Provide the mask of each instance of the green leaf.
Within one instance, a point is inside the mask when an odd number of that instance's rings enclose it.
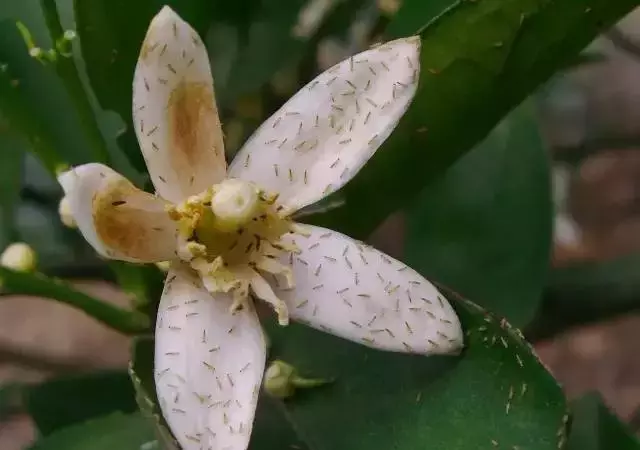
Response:
[[[26,48],[14,24],[7,20],[0,20],[0,118],[2,118],[3,126],[7,128],[3,133],[21,133],[28,141],[31,146],[27,147],[34,152],[50,172],[54,172],[58,167],[66,162],[57,145],[58,141],[51,128],[46,121],[43,113],[47,108],[35,109],[30,101],[30,94],[34,91],[34,86],[37,82],[32,75],[42,69],[35,61],[31,60],[26,52]],[[41,99],[51,99],[44,93]]]
[[[16,26],[17,21],[24,23],[34,38],[35,44],[48,51],[53,45],[39,1],[31,0],[24,2],[4,2],[0,12],[0,64],[5,64],[14,89],[0,94],[0,109],[12,125],[13,131],[21,131],[29,140],[35,153],[44,160],[51,173],[59,163],[76,164],[89,161],[92,157],[87,155],[88,142],[82,130],[79,117],[62,82],[57,75],[53,66],[40,63],[29,55],[27,47]],[[14,98],[17,91],[23,104],[21,110],[14,111],[4,104]]]
[[[133,357],[130,366],[130,373],[137,394],[136,398],[141,410],[155,427],[157,435],[167,450],[175,449],[178,444],[173,444],[173,438],[161,415],[156,396],[153,375],[153,360],[154,342],[151,337],[139,337],[134,340],[133,347]],[[277,450],[290,449],[304,450],[308,448],[288,423],[278,402],[264,395],[259,398],[251,439],[250,449],[268,450]]]
[[[14,136],[9,135],[0,131],[0,248],[4,248],[8,244],[16,239],[15,223],[17,207],[20,199],[20,192],[22,183],[24,159],[24,142],[18,139]]]
[[[341,231],[356,238],[364,238],[392,212],[407,205],[426,186],[487,135],[505,114],[521,102],[536,88],[573,57],[599,33],[638,5],[637,0],[482,0],[478,1],[459,1],[422,30],[421,71],[418,88],[414,101],[394,132],[354,179],[338,192],[328,197],[325,204],[331,204],[344,199],[340,206],[317,213],[307,220],[312,223]],[[414,33],[415,28],[401,29],[404,34]]]
[[[387,27],[386,34],[392,38],[399,38],[415,32],[448,9],[458,4],[459,0],[403,0],[400,8]]]
[[[268,81],[280,69],[300,57],[311,36],[297,37],[293,33],[300,11],[308,2],[304,0],[290,0],[286,2],[279,0],[253,0],[244,5],[246,10],[241,20],[229,20],[232,10],[214,19],[207,35],[206,42],[210,52],[218,102],[223,106],[235,100],[241,95],[255,91]]]
[[[26,411],[30,414],[40,434],[46,436],[58,430],[82,421],[117,411],[125,413],[131,413],[137,410],[133,391],[127,372],[116,371],[83,374],[56,378],[37,385],[26,385],[22,387]]]
[[[149,424],[153,427],[154,434],[160,443],[162,449],[169,450],[179,450],[178,444],[169,429],[162,415],[156,394],[153,370],[154,366],[154,339],[148,336],[141,336],[134,339],[132,343],[132,357],[129,366],[129,374],[136,394],[135,399],[143,416],[147,419]]]
[[[591,394],[581,398],[572,404],[572,424],[568,442],[568,450],[640,450],[640,442],[633,434],[601,401],[598,395]]]
[[[144,418],[138,414],[125,415],[116,413],[69,427],[56,432],[49,436],[36,442],[30,449],[35,450],[138,450],[145,444],[149,445],[154,439],[152,429]]]
[[[50,278],[38,273],[34,274],[14,271],[0,266],[0,277],[2,293],[8,293],[30,295],[47,298],[61,302],[81,310],[91,317],[114,329],[123,333],[134,334],[148,331],[150,324],[147,316],[135,311],[130,311],[97,299],[75,289],[68,284],[58,279]]]
[[[526,103],[510,115],[476,148],[457,161],[445,174],[422,193],[409,213],[408,234],[406,248],[407,263],[427,277],[455,287],[457,291],[520,327],[528,323],[536,312],[546,279],[551,243],[552,209],[547,151],[542,142],[531,105]]]
[[[120,288],[133,298],[133,306],[138,310],[151,312],[152,305],[158,301],[162,292],[164,275],[158,268],[151,264],[144,265],[117,261],[109,261],[109,267],[115,275]]]
[[[562,393],[552,376],[545,370],[521,335],[506,322],[445,290],[449,299],[453,302],[467,333],[466,346],[461,356],[427,357],[377,351],[295,324],[285,328],[274,326],[269,328],[274,356],[291,364],[308,376],[336,378],[335,382],[325,387],[298,394],[285,404],[290,421],[311,448],[317,450],[400,449],[461,450],[502,448],[507,449],[557,450],[565,440],[565,429],[568,418]]]

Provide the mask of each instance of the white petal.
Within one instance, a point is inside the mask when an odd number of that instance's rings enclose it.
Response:
[[[168,7],[164,7],[152,21],[142,46],[135,73],[133,87],[133,112],[136,133],[154,185],[160,195],[173,202],[178,202],[189,196],[200,192],[223,179],[226,171],[222,133],[215,98],[212,79],[207,52],[198,34]]]
[[[357,173],[390,134],[408,107],[415,93],[418,80],[420,39],[415,37],[393,41],[359,54],[329,69],[303,88],[258,129],[236,156],[229,170],[231,176],[254,182],[261,187],[280,195],[280,201],[289,208],[298,209],[314,202],[343,185]]]
[[[58,178],[68,200],[72,215],[85,239],[102,255],[109,258],[135,262],[151,262],[167,260],[173,258],[176,245],[176,226],[165,211],[166,201],[138,189],[124,177],[106,166],[94,162],[77,167],[62,174]]]
[[[372,248],[339,233],[319,227],[309,226],[310,237],[295,236],[295,241],[302,252],[292,258],[296,288],[288,290],[277,290],[276,294],[289,305],[290,318],[308,323],[311,326],[368,346],[385,350],[426,354],[438,354],[455,353],[463,346],[463,335],[459,321],[451,306],[436,287],[406,265]]]
[[[203,289],[198,278],[185,268],[174,268],[169,273],[159,307],[156,327],[155,372],[156,388],[163,414],[183,450],[217,449],[244,450],[248,445],[265,363],[266,349],[260,324],[254,310],[241,310],[232,315],[228,310],[232,300],[228,294],[218,294],[214,297]]]

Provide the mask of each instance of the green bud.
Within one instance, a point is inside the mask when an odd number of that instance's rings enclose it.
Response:
[[[265,374],[263,385],[266,392],[271,396],[282,399],[288,398],[294,395],[297,388],[311,388],[318,387],[333,381],[329,379],[311,378],[304,378],[298,375],[297,370],[291,365],[277,359],[270,364]]]

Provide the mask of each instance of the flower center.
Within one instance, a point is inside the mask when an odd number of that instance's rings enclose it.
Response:
[[[205,287],[210,292],[228,292],[233,294],[232,312],[242,308],[248,300],[249,292],[271,304],[277,312],[281,325],[289,322],[285,304],[276,297],[269,284],[262,276],[265,272],[274,275],[277,281],[283,280],[285,287],[293,287],[291,268],[279,262],[279,258],[286,253],[299,251],[295,246],[282,242],[282,235],[293,232],[299,232],[298,228],[288,217],[281,207],[276,204],[277,195],[270,195],[250,183],[235,179],[227,179],[199,194],[191,197],[182,203],[168,208],[169,216],[179,224],[178,256],[199,273]]]

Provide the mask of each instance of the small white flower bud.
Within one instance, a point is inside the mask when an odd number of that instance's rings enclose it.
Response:
[[[76,228],[77,224],[73,216],[68,198],[66,196],[61,199],[59,205],[58,212],[62,222],[66,227],[71,228]]]
[[[34,48],[29,49],[29,55],[34,58],[37,59],[41,59],[43,55],[43,51],[41,48],[37,47],[32,47]]]
[[[63,35],[63,39],[70,41],[76,38],[76,33],[74,30],[68,29],[70,30],[65,30]]]
[[[10,244],[4,251],[0,257],[0,266],[17,271],[24,272],[31,272],[35,270],[37,262],[37,256],[34,250],[26,243],[19,242]]]

